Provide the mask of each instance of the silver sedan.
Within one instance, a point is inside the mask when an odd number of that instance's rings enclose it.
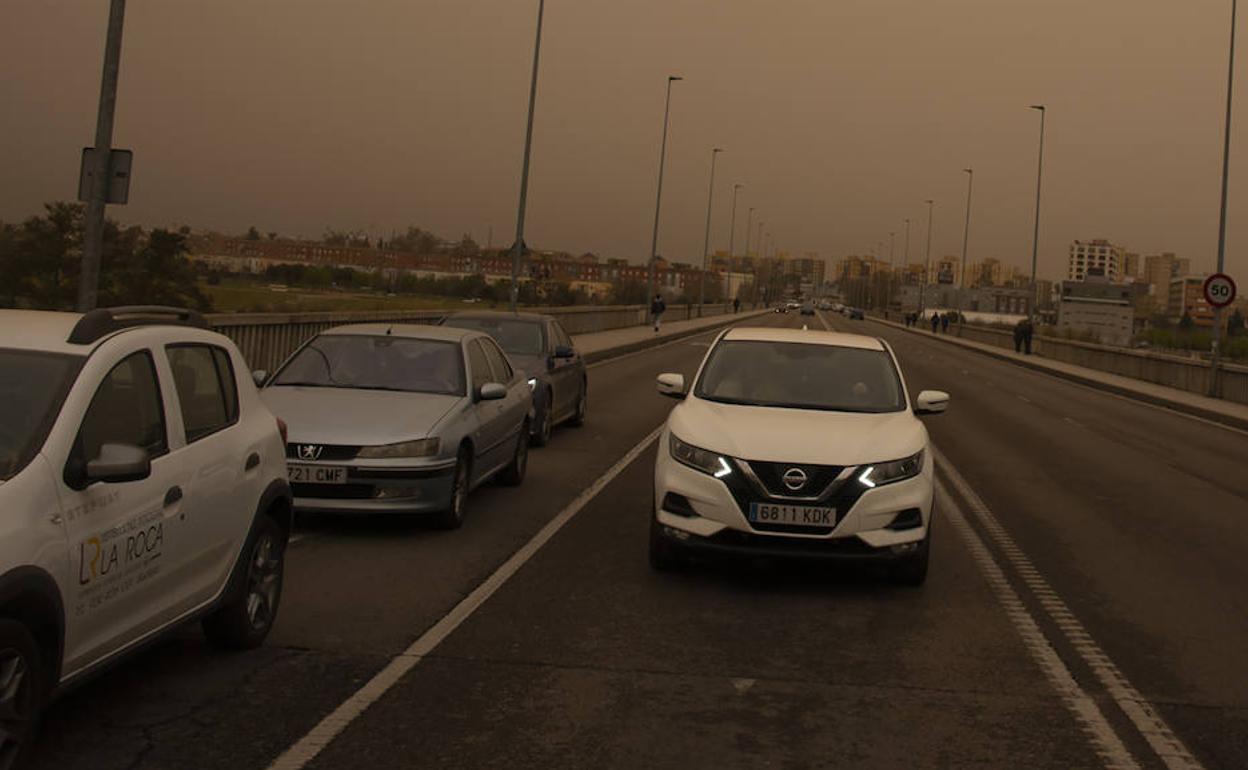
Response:
[[[271,411],[289,426],[287,456],[296,509],[306,511],[428,513],[443,527],[456,528],[462,523],[468,491],[494,477],[506,485],[520,485],[526,472],[532,396],[528,384],[489,335],[468,330],[420,325],[363,324],[332,328],[307,342],[268,378],[260,395]]]

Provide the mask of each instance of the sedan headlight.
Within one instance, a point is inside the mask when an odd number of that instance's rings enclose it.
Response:
[[[422,458],[435,456],[439,449],[439,438],[426,438],[386,445],[362,447],[357,454],[357,458],[364,459]]]
[[[858,476],[858,481],[864,485],[871,488],[915,477],[921,472],[923,465],[924,449],[906,458],[889,462],[879,463],[867,466]]]
[[[535,390],[536,385],[537,383],[537,379],[531,377],[527,379],[527,383],[531,391]]]
[[[670,434],[669,446],[671,455],[677,462],[718,478],[722,478],[732,473],[732,468],[725,457],[689,444],[678,439],[674,434]]]

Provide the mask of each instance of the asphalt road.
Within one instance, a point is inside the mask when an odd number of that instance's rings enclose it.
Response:
[[[1031,372],[907,332],[837,317],[832,325],[882,335],[895,346],[913,392],[936,387],[954,395],[951,410],[927,423],[947,462],[939,476],[949,492],[936,527],[932,572],[921,590],[892,587],[872,573],[741,562],[701,565],[678,575],[654,574],[645,559],[654,445],[649,445],[432,651],[417,661],[308,763],[307,767],[1046,767],[1163,766],[1157,747],[1169,734],[1140,733],[1140,703],[1207,767],[1242,767],[1248,752],[1248,664],[1238,653],[1248,643],[1242,518],[1248,513],[1248,437]],[[654,375],[663,371],[692,372],[712,335],[703,335],[591,368],[591,417],[585,428],[558,430],[550,446],[532,453],[528,480],[519,490],[487,486],[473,494],[465,529],[447,534],[395,519],[322,518],[305,522],[289,554],[285,597],[277,627],[265,649],[239,655],[214,654],[191,628],[67,695],[46,716],[35,768],[266,768],[402,653],[660,424],[673,403],[654,394]],[[1142,698],[1102,681],[1106,663],[1114,663]],[[1058,596],[1087,631],[1070,644],[1072,618],[1051,617]],[[993,521],[1018,545],[1018,555],[1003,546]],[[800,324],[800,316],[776,316],[755,323]]]

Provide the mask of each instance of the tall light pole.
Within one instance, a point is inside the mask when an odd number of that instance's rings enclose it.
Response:
[[[1040,225],[1041,198],[1046,111],[1046,105],[1030,105],[1031,109],[1039,111],[1040,115],[1040,125],[1038,166],[1036,186],[1035,213],[1031,275],[1031,301],[1030,316],[1035,318],[1038,301],[1037,284],[1037,267],[1038,241]]]
[[[890,231],[890,247],[889,251],[890,257],[890,268],[887,276],[886,287],[885,304],[886,318],[887,316],[887,311],[891,306],[891,300],[892,290],[895,274],[895,231]]]
[[[745,229],[746,241],[743,255],[749,261],[749,255],[750,233],[752,225],[752,220],[755,207],[749,207],[747,215],[747,225]],[[751,261],[751,272],[753,276],[752,302],[757,303],[757,264]]]
[[[934,201],[929,199],[925,201],[929,208],[929,216],[925,264],[925,270],[920,283],[919,312],[921,316],[925,308],[925,287],[930,275],[930,265],[931,249],[932,231],[934,208]]]
[[[735,236],[735,218],[737,207],[737,199],[739,190],[745,185],[738,183],[733,185],[733,193],[730,222],[729,245],[728,253],[730,266],[728,299],[730,303],[733,299],[732,292],[732,286],[733,276],[735,272],[735,258],[734,254]]]
[[[110,169],[113,130],[124,20],[125,0],[111,0],[108,24],[94,147],[88,158],[92,174],[90,193],[85,214],[83,248],[78,290],[77,309],[84,313],[95,308],[97,303],[99,275],[102,253],[105,210],[111,178]]]
[[[702,312],[702,307],[705,301],[705,275],[710,254],[709,247],[709,238],[712,210],[715,173],[717,156],[725,150],[719,148],[712,149],[710,179],[706,220],[702,266],[699,283],[699,317]]]
[[[1222,273],[1224,269],[1230,144],[1232,119],[1235,32],[1237,9],[1237,0],[1232,0],[1231,15],[1230,50],[1228,69],[1227,102],[1225,118],[1224,151],[1221,186],[1221,200],[1216,272]],[[1215,397],[1219,396],[1219,370],[1220,364],[1223,308],[1215,308],[1209,395]]]
[[[678,76],[668,76],[667,83],[665,105],[657,190],[651,253],[649,261],[646,303],[648,307],[655,292],[655,265],[657,257],[657,243],[659,227],[666,148],[670,110],[672,83],[684,79]]]
[[[966,266],[971,215],[971,209],[973,178],[973,168],[966,168],[962,170],[968,175],[968,183],[964,232],[960,273],[960,287],[958,308],[959,312],[958,321],[958,335],[962,336],[964,306],[964,299],[966,291]]]
[[[524,248],[524,231],[527,202],[527,194],[539,66],[542,25],[544,14],[544,0],[539,0],[538,14],[526,129],[520,191],[517,216],[515,241],[512,246],[512,263],[510,297],[510,309],[515,313],[518,301],[520,265]]]

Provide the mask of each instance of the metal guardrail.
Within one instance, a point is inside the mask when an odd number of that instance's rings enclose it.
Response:
[[[390,311],[214,314],[206,316],[210,326],[233,340],[253,369],[273,370],[302,343],[313,336],[332,327],[356,323],[433,323],[454,310]],[[626,306],[584,306],[524,309],[555,316],[571,336],[643,325],[647,320],[647,307],[639,305]],[[671,304],[664,314],[664,321],[674,321],[699,317],[698,306]],[[727,305],[705,305],[701,316],[721,315],[732,311]],[[488,309],[466,303],[463,310]]]

